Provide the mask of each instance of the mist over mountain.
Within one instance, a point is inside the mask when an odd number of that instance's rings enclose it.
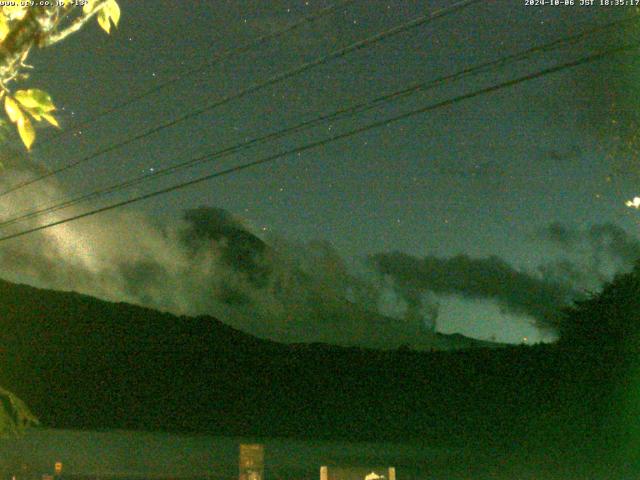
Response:
[[[4,366],[0,373],[0,383],[23,397],[46,427],[102,430],[114,428],[235,435],[362,439],[431,439],[441,445],[461,445],[470,440],[501,444],[524,441],[539,446],[545,442],[563,440],[606,428],[626,360],[622,350],[598,349],[598,342],[572,350],[570,337],[563,344],[425,352],[405,348],[382,351],[317,344],[283,344],[248,336],[210,317],[179,317],[123,303],[110,303],[74,293],[57,292],[0,282],[0,358]]]
[[[529,335],[518,333],[527,330],[535,340],[553,341],[559,333],[557,311],[596,288],[620,271],[628,271],[640,249],[640,241],[621,227],[611,223],[577,226],[556,221],[537,229],[530,243],[544,246],[546,254],[524,266],[498,255],[478,256],[467,254],[418,256],[399,251],[377,252],[350,259],[325,240],[302,242],[263,230],[247,219],[222,208],[205,206],[185,209],[180,219],[161,220],[136,211],[119,211],[63,225],[0,244],[0,277],[53,290],[74,291],[111,301],[130,303],[178,315],[212,316],[233,327],[260,338],[289,343],[320,342],[349,346],[389,349],[405,346],[417,349],[453,349],[475,344],[462,336],[445,336],[441,332],[462,332],[480,339],[519,343]],[[47,179],[38,190],[0,198],[0,219],[9,220],[20,212],[45,205],[66,192],[54,179]],[[8,166],[0,184],[12,185],[33,177],[43,170],[41,166],[16,152],[2,152],[1,160]],[[62,219],[75,212],[75,208],[32,219],[35,226]]]
[[[285,424],[271,432],[272,425],[268,420],[282,408],[292,409],[296,398],[307,398],[311,405],[322,391],[335,390],[341,382],[354,380],[370,368],[380,373],[358,395],[366,397],[380,387],[383,378],[404,382],[409,371],[385,372],[385,352],[318,344],[283,344],[247,335],[211,317],[180,317],[124,303],[112,303],[71,292],[55,292],[2,281],[0,285],[0,352],[4,365],[0,381],[23,396],[47,426],[82,428],[121,428],[222,431],[228,433],[253,432],[255,428],[278,434],[296,431],[302,425],[295,415],[288,420],[295,426]],[[457,348],[485,345],[458,335],[433,335],[439,347]],[[318,408],[339,408],[337,403],[321,400]],[[277,392],[288,391],[293,395],[281,398]],[[412,355],[411,350],[404,348],[405,354]],[[176,416],[166,414],[175,410]]]

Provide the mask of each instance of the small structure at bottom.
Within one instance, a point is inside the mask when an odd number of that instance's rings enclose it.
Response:
[[[320,480],[396,480],[396,471],[395,467],[367,466],[350,467],[326,466],[320,466]]]
[[[260,444],[241,444],[239,448],[239,480],[263,480],[264,476],[264,445]]]

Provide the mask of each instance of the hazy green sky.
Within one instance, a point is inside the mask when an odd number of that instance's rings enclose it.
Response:
[[[618,104],[621,77],[603,83],[601,75],[634,69],[633,55],[625,54],[593,66],[576,68],[476,98],[273,163],[132,206],[167,226],[177,222],[185,209],[206,206],[222,208],[245,220],[257,232],[277,235],[298,242],[328,240],[346,260],[395,250],[417,258],[429,255],[445,258],[460,254],[476,257],[498,256],[517,269],[537,275],[539,266],[566,256],[568,252],[540,240],[539,231],[554,222],[584,230],[593,225],[614,223],[636,235],[636,217],[623,205],[634,193],[635,175],[619,175],[620,166],[607,156],[616,133],[603,128],[610,120],[609,113],[632,108]],[[631,10],[600,7],[526,7],[521,0],[500,0],[473,5],[458,13],[367,48],[192,119],[70,171],[59,179],[66,192],[83,192],[281,128],[420,81],[424,81],[587,29],[630,14]],[[94,24],[63,44],[34,56],[33,84],[45,84],[59,106],[64,129],[123,99],[202,64],[219,52],[277,28],[328,4],[315,1],[122,2],[123,16],[118,30],[106,37]],[[34,158],[50,167],[60,166],[175,116],[193,110],[261,79],[452,2],[372,1],[346,6],[333,15],[253,51],[181,80],[177,84],[34,151]],[[371,121],[540,69],[633,38],[619,29],[616,35],[607,35],[433,90],[358,117],[342,120],[226,160],[218,165],[229,165],[307,142]],[[493,297],[471,299],[460,292],[440,297],[439,330],[514,341],[524,336],[536,340],[544,337],[526,316],[504,311]],[[216,164],[207,164],[139,188],[140,193],[211,171]],[[582,263],[580,255],[572,251],[571,262]]]

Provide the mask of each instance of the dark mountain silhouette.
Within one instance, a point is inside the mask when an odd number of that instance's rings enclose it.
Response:
[[[234,269],[247,275],[250,281],[257,287],[265,287],[270,273],[270,268],[264,261],[264,255],[269,249],[268,245],[262,240],[250,232],[234,218],[232,214],[222,209],[202,207],[185,211],[184,217],[188,226],[182,233],[182,241],[191,251],[195,255],[206,243],[211,241],[224,242],[224,246],[218,246],[222,253],[222,261]]]
[[[179,317],[131,305],[110,303],[74,293],[65,293],[0,282],[0,384],[22,397],[47,427],[94,429],[117,428],[259,436],[362,439],[397,439],[418,438],[441,445],[466,443],[470,441],[540,448],[578,441],[581,449],[598,448],[605,440],[612,450],[624,429],[619,414],[632,357],[625,348],[603,348],[598,339],[573,342],[568,329],[559,345],[518,346],[446,352],[420,352],[405,348],[381,351],[316,344],[287,345],[251,337],[208,317],[193,318]],[[639,283],[625,294],[640,294]]]

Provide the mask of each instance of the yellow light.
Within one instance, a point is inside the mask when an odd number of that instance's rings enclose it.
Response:
[[[626,206],[632,208],[640,209],[640,197],[637,196],[632,199],[634,200],[626,201],[625,204]]]

